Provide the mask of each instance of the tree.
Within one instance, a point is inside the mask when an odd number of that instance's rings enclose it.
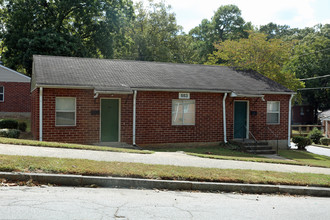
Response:
[[[314,28],[314,32],[309,32],[302,40],[298,42],[294,49],[294,54],[284,68],[288,71],[297,75],[297,77],[302,79],[322,76],[329,75],[330,65],[330,23],[325,25],[318,25]],[[325,110],[330,108],[330,88],[323,88],[325,89],[306,90],[302,90],[299,92],[305,102],[313,106],[315,114],[315,120],[317,116],[317,110]],[[330,87],[330,77],[326,77],[322,78],[317,78],[310,80],[305,80],[306,88],[311,88]]]
[[[205,63],[207,60],[208,54],[211,54],[215,50],[214,43],[224,41],[228,39],[233,39],[248,38],[248,31],[253,29],[252,24],[249,22],[245,23],[244,19],[241,16],[241,11],[237,6],[233,5],[225,5],[218,8],[211,20],[203,19],[200,25],[192,29],[189,33],[194,39],[194,45],[193,45],[199,56],[199,63]]]
[[[4,60],[7,66],[16,69],[20,68],[25,69],[29,76],[32,72],[32,55],[37,54],[92,57],[99,57],[112,58],[116,53],[126,39],[123,31],[124,27],[133,16],[132,2],[129,0],[119,0],[115,1],[107,0],[102,1],[86,0],[77,0],[73,1],[65,0],[61,1],[49,0],[11,0],[3,2],[1,10],[1,17],[5,22],[4,45],[7,49],[4,53]]]
[[[177,55],[174,54],[178,47],[178,35],[182,29],[176,22],[176,18],[174,13],[170,12],[171,6],[165,4],[163,1],[159,3],[155,3],[151,0],[150,0],[145,8],[142,2],[135,4],[135,11],[136,17],[129,28],[128,35],[131,40],[130,50],[125,54],[123,54],[123,58],[133,59],[137,60],[148,61],[174,62],[178,62]]]
[[[267,40],[267,36],[265,34],[257,33],[250,33],[249,38],[248,39],[232,40],[227,40],[221,43],[215,45],[217,51],[210,55],[207,64],[215,65],[218,64],[231,66],[243,70],[252,70],[264,75],[288,88],[296,91],[299,88],[303,87],[303,83],[296,78],[294,73],[285,71],[282,70],[285,63],[288,61],[292,51],[293,43],[284,41],[279,39]]]
[[[212,19],[214,30],[215,39],[218,41],[224,41],[228,39],[239,39],[248,36],[245,27],[245,22],[243,18],[241,16],[241,10],[235,5],[226,5],[219,7],[219,8],[215,13]]]
[[[268,39],[280,38],[284,36],[292,35],[295,30],[290,28],[288,25],[278,25],[272,22],[269,23],[265,25],[260,26],[259,32],[266,34]]]

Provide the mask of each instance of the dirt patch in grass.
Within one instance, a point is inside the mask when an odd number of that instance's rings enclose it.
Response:
[[[233,169],[200,168],[194,167],[185,167],[165,165],[151,165],[139,163],[109,162],[75,159],[52,158],[40,157],[22,156],[0,155],[0,171],[15,172],[41,172],[50,173],[73,174],[85,175],[104,176],[143,178],[148,179],[179,180],[204,181],[211,182],[222,182],[264,184],[305,185],[330,187],[330,175],[303,173],[291,173],[264,171],[243,170]]]

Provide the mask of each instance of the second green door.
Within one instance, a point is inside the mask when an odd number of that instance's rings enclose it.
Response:
[[[119,99],[101,99],[101,142],[118,142],[119,140]]]

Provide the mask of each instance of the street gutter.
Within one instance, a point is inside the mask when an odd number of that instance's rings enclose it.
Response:
[[[315,187],[303,186],[281,185],[255,184],[229,183],[208,182],[186,181],[158,180],[133,178],[111,177],[90,176],[74,175],[53,174],[37,173],[6,172],[0,172],[0,178],[4,178],[13,181],[26,181],[31,180],[46,184],[54,184],[62,186],[75,186],[79,187],[84,186],[93,186],[113,188],[144,189],[158,189],[194,191],[194,190],[212,192],[234,192],[260,194],[264,193],[271,194],[287,194],[311,196],[322,197],[330,197],[330,188],[326,187]]]

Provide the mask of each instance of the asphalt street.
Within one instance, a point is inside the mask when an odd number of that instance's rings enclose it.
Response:
[[[112,219],[228,219],[286,219],[295,220],[314,219],[321,220],[330,219],[330,198],[274,195],[255,195],[224,193],[208,193],[177,191],[143,190],[121,189],[93,188],[53,187],[43,186],[45,187],[0,187],[0,219]]]
[[[150,164],[155,164],[198,167],[216,168],[225,169],[245,169],[269,171],[288,172],[311,173],[330,174],[330,168],[313,167],[292,165],[252,162],[228,160],[223,160],[203,158],[188,155],[178,152],[157,152],[153,154],[118,153],[116,152],[94,151],[88,150],[68,149],[40,147],[30,146],[14,145],[0,144],[0,154],[13,155],[21,155],[36,156],[49,157],[66,158],[87,159],[101,161],[109,161],[130,162]]]

